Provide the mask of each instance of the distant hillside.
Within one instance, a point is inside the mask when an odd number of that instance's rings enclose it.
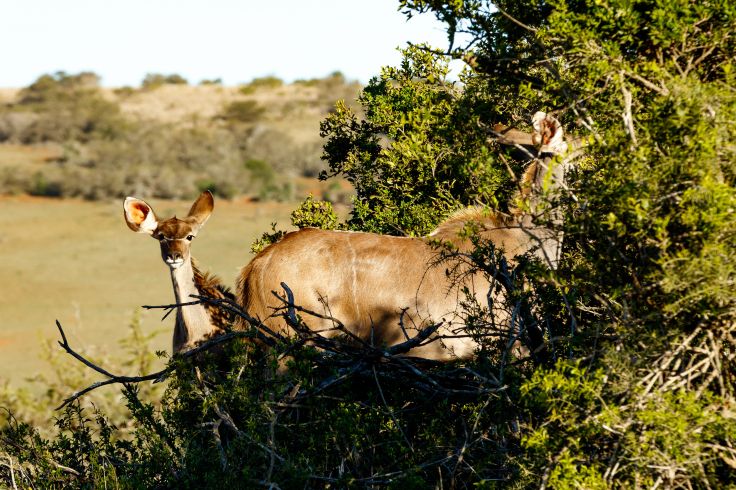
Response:
[[[178,76],[149,75],[139,88],[99,88],[97,76],[88,72],[74,75],[59,73],[43,76],[28,87],[21,89],[0,89],[0,194],[24,193],[59,197],[76,196],[91,199],[118,197],[134,193],[162,198],[188,197],[207,187],[224,198],[244,195],[264,199],[289,199],[299,192],[300,177],[315,177],[322,168],[319,123],[340,98],[353,105],[361,87],[358,83],[346,81],[339,72],[325,78],[286,83],[274,77],[261,78],[237,87],[226,87],[214,82],[191,86]],[[345,199],[345,186],[330,184],[331,199]]]

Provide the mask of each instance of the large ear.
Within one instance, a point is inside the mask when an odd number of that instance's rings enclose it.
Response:
[[[211,214],[214,208],[214,200],[213,195],[208,191],[204,191],[193,204],[189,212],[188,217],[194,219],[200,226],[204,224]]]
[[[126,223],[130,229],[136,232],[141,233],[153,234],[158,225],[158,221],[153,210],[145,201],[131,197],[127,197],[124,202],[124,216]]]

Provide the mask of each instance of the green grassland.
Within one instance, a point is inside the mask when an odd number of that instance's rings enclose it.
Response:
[[[0,255],[3,265],[0,269],[1,298],[0,303],[0,359],[4,360],[0,381],[7,380],[17,386],[46,366],[40,357],[41,345],[58,337],[54,322],[57,318],[64,327],[72,345],[81,349],[114,352],[119,349],[118,340],[124,337],[136,309],[145,304],[168,304],[174,300],[167,268],[161,261],[157,243],[149,237],[132,233],[125,225],[122,215],[122,203],[117,200],[91,202],[71,199],[60,200],[19,196],[0,198]],[[233,285],[239,269],[250,260],[250,243],[275,221],[285,228],[293,203],[255,203],[244,200],[232,201],[218,200],[215,211],[193,246],[193,254],[205,268],[217,274],[229,285]],[[162,331],[151,344],[149,349],[169,351],[173,317],[161,321],[162,311],[142,312],[142,327],[145,332]],[[189,202],[149,200],[159,216],[184,215],[188,209]]]

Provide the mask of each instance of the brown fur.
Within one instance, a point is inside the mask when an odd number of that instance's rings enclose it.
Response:
[[[451,334],[450,329],[461,322],[456,306],[463,296],[458,288],[449,288],[443,267],[429,265],[437,260],[437,252],[425,239],[394,237],[363,233],[343,232],[306,228],[288,234],[279,242],[268,247],[259,254],[243,269],[238,282],[236,295],[243,308],[252,316],[259,318],[277,332],[289,335],[289,329],[282,317],[273,315],[275,308],[283,305],[270,291],[284,295],[280,283],[284,282],[292,289],[296,303],[306,308],[338,318],[357,336],[376,345],[393,345],[405,339],[399,323],[402,319],[402,309],[407,308],[403,321],[409,336],[415,335],[417,330],[435,321],[448,321],[442,333]],[[475,348],[469,339],[453,339],[443,348],[438,342],[415,350],[410,354],[428,358],[469,357]],[[327,336],[338,335],[330,321],[305,317],[307,325]],[[479,277],[469,277],[462,283],[483,296],[488,292],[488,282]]]
[[[443,322],[438,335],[452,337],[411,350],[411,355],[440,360],[472,357],[478,345],[468,337],[457,337],[464,324],[460,304],[467,299],[463,290],[466,286],[473,297],[482,305],[487,305],[490,285],[482,275],[447,274],[450,265],[439,260],[439,251],[431,244],[438,240],[449,242],[461,251],[470,248],[470,242],[456,234],[471,220],[481,229],[480,233],[504,250],[509,261],[516,255],[532,251],[538,245],[529,235],[541,230],[526,229],[510,219],[502,219],[496,214],[487,215],[481,208],[471,208],[454,214],[427,238],[394,237],[367,233],[343,232],[307,228],[287,234],[281,241],[268,247],[255,257],[241,272],[237,286],[236,297],[243,308],[251,315],[260,319],[276,332],[289,335],[289,328],[282,317],[274,314],[275,309],[284,305],[270,291],[284,295],[280,282],[286,283],[293,292],[296,303],[310,310],[320,312],[339,319],[357,336],[376,345],[392,345],[407,339],[399,326],[402,321],[410,337],[419,329],[435,322]],[[328,320],[305,317],[307,324],[327,336],[340,334]],[[493,299],[495,303],[501,299],[494,292]]]
[[[223,284],[220,278],[213,274],[201,271],[198,266],[198,262],[192,256],[192,266],[194,273],[194,282],[197,289],[201,295],[220,300],[228,300],[235,301],[235,296],[228,287]],[[225,309],[213,305],[205,304],[206,308],[212,323],[219,330],[224,331],[233,325],[234,315]]]

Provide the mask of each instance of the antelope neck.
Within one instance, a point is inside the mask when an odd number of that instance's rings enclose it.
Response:
[[[207,338],[214,329],[204,305],[198,304],[177,307],[176,322],[173,340],[173,352],[178,352],[195,347],[197,343]],[[170,270],[175,297],[178,304],[196,301],[191,295],[197,295],[201,294],[195,283],[191,258],[188,258],[180,267]]]

